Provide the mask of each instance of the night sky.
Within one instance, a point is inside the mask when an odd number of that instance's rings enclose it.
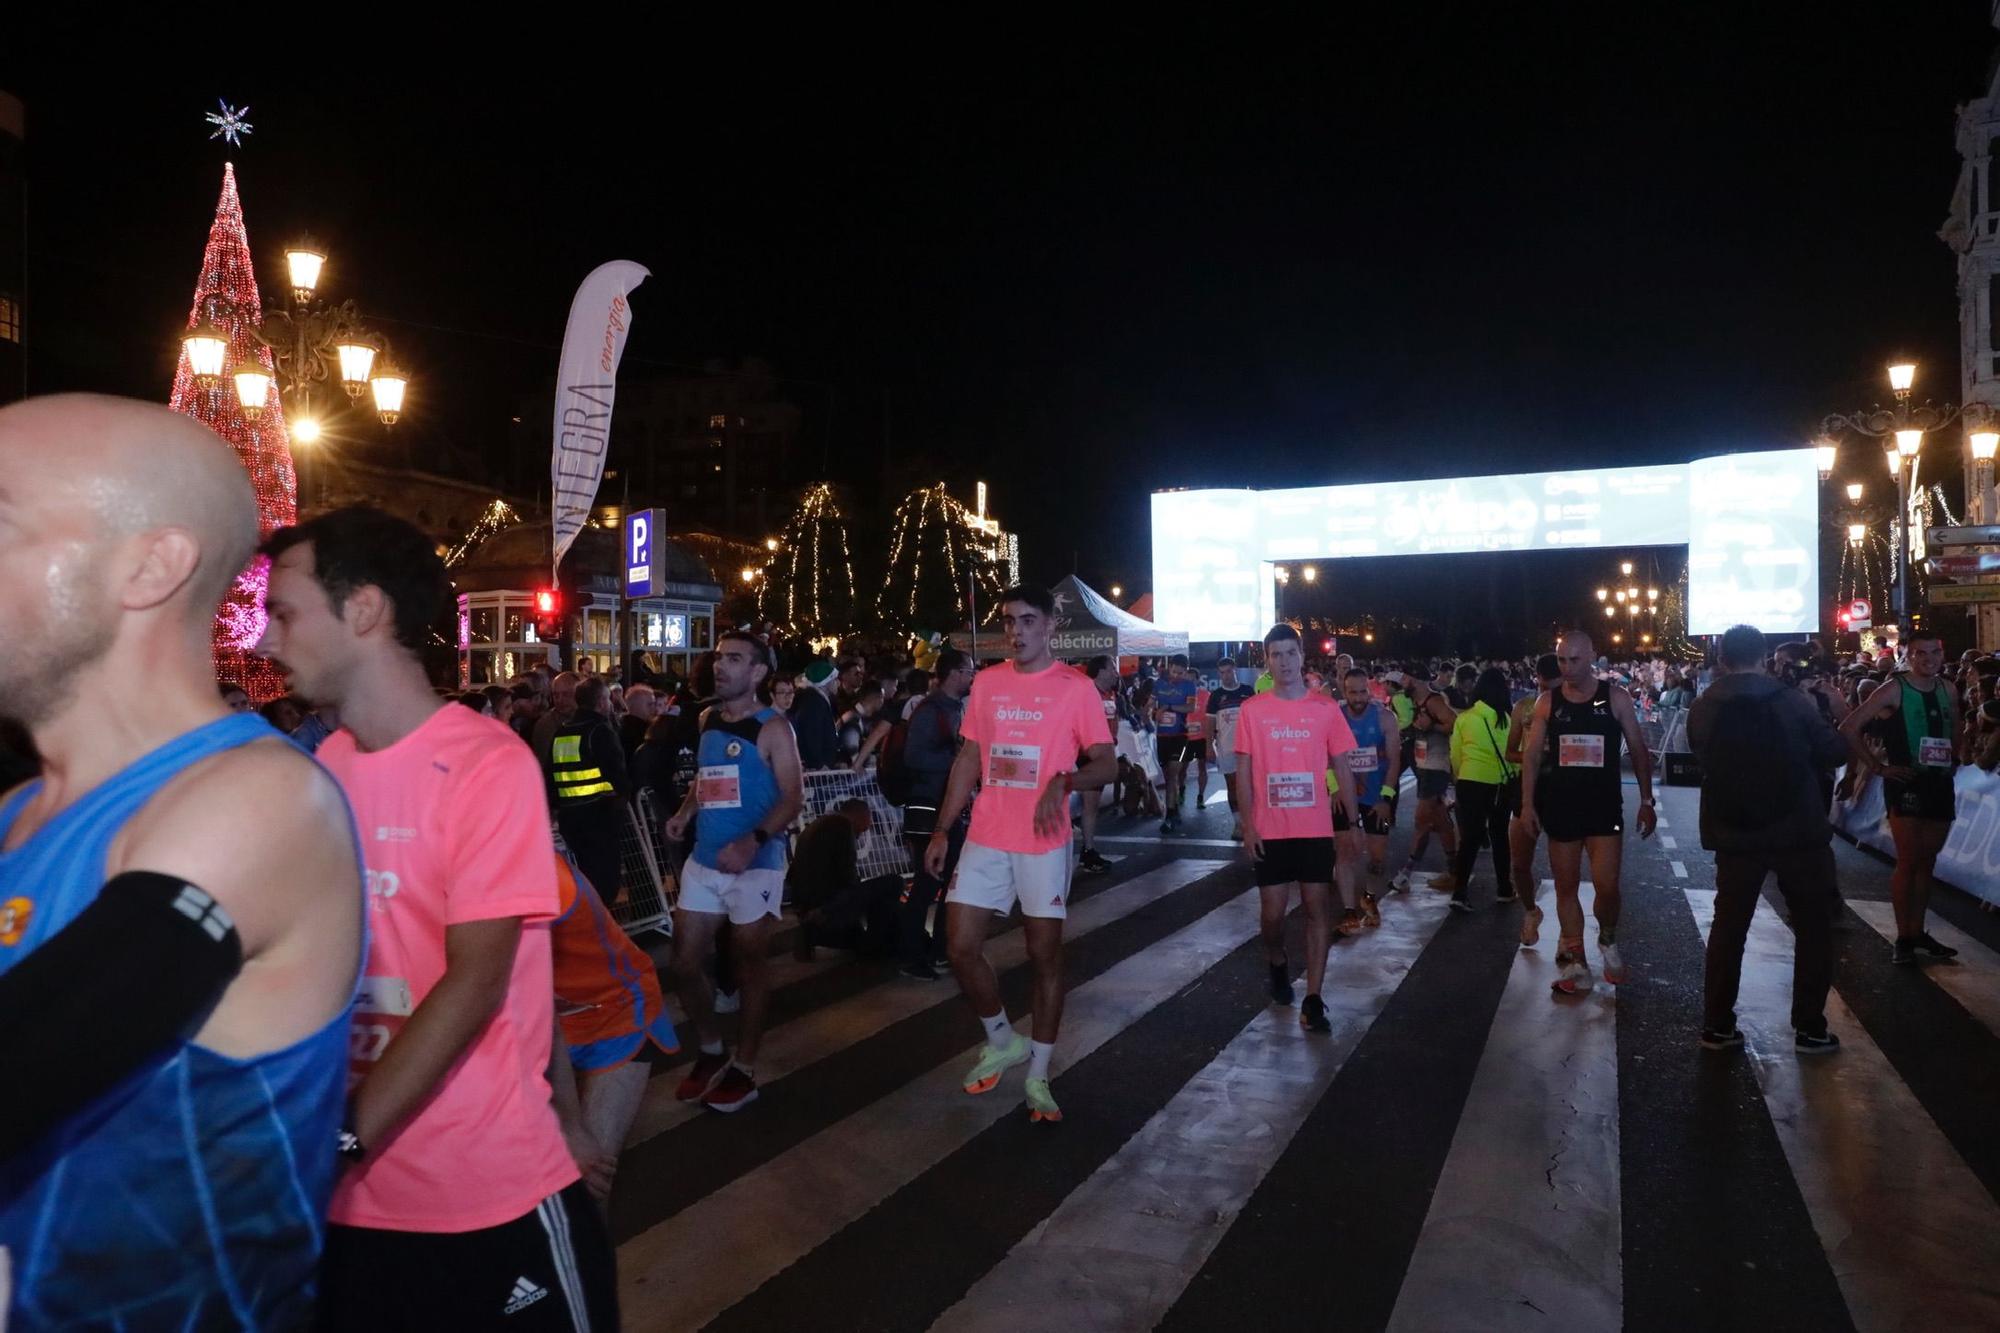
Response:
[[[807,458],[858,484],[879,480],[885,449],[965,483],[983,476],[1039,580],[1069,572],[1141,589],[1148,569],[1147,493],[1162,486],[1291,484],[1660,461],[1803,442],[1823,413],[1870,402],[1892,353],[1925,363],[1919,390],[1957,397],[1954,258],[1936,237],[1957,174],[1953,109],[1981,92],[1996,37],[1981,0],[1890,5],[1653,6],[1644,26],[1597,27],[1610,8],[1575,6],[1525,25],[1509,6],[1453,6],[1454,18],[1399,26],[896,35],[895,40],[784,34],[633,33],[592,82],[537,84],[533,59],[353,76],[368,44],[332,46],[299,73],[275,57],[238,69],[163,61],[158,77],[85,79],[51,61],[3,72],[30,114],[30,389],[92,388],[164,398],[225,156],[200,120],[218,96],[249,105],[256,132],[235,158],[268,299],[282,244],[306,228],[332,251],[326,285],[379,320],[417,377],[406,440],[446,471],[498,450],[525,395],[550,376],[570,293],[591,265],[616,256],[648,264],[624,374],[751,354],[773,363],[806,416]]]

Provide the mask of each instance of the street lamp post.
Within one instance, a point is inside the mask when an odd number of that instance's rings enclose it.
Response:
[[[333,306],[317,295],[327,255],[308,241],[285,251],[290,307],[270,311],[253,331],[259,343],[271,350],[281,394],[286,403],[293,440],[313,446],[323,435],[325,420],[314,411],[313,386],[337,377],[350,402],[358,403],[364,392],[371,392],[376,414],[384,426],[395,426],[403,410],[409,379],[388,360],[385,340],[366,329],[352,299]],[[209,300],[200,323],[182,337],[198,387],[213,392],[228,377],[244,417],[254,421],[264,409],[273,377],[255,358],[227,368],[228,338],[216,321],[239,313],[224,297]],[[302,484],[297,499],[305,500]]]
[[[1893,609],[1900,633],[1908,634],[1911,612],[1908,592],[1912,559],[1910,524],[1911,495],[1918,482],[1918,461],[1926,433],[1940,431],[1961,418],[1970,430],[1975,459],[1989,436],[2000,447],[2000,435],[1992,432],[1994,413],[1983,404],[1973,403],[1964,406],[1928,401],[1913,405],[1912,394],[1918,366],[1909,362],[1899,362],[1886,368],[1894,406],[1874,405],[1864,411],[1829,414],[1823,421],[1816,446],[1821,479],[1830,476],[1840,434],[1849,432],[1878,440],[1894,441],[1887,453],[1887,464],[1897,483],[1897,508],[1892,524]],[[1850,498],[1859,500],[1854,488],[1850,487]]]

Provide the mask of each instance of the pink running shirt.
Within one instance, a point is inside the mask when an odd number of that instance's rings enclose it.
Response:
[[[549,921],[559,908],[543,778],[531,751],[502,723],[448,703],[409,735],[382,751],[361,752],[346,729],[329,736],[316,755],[341,784],[356,814],[369,890],[371,948],[350,1036],[350,1087],[359,1081],[446,971],[445,930],[448,925],[508,917],[526,917],[504,1003],[428,1100],[361,1164],[340,1176],[329,1212],[335,1224],[413,1232],[456,1233],[496,1226],[530,1213],[541,1200],[580,1179],[552,1108],[544,1072],[549,1060],[554,1009]]]
[[[1249,815],[1258,834],[1266,840],[1333,837],[1332,813],[1326,778],[1336,756],[1354,749],[1356,742],[1338,704],[1324,694],[1312,692],[1297,700],[1283,700],[1273,692],[1256,695],[1242,704],[1235,734],[1235,752],[1251,756],[1254,790]]]
[[[983,768],[967,838],[983,846],[1006,852],[1041,853],[1070,845],[1067,809],[1054,836],[1044,836],[1034,831],[1033,810],[1053,774],[1074,770],[1082,749],[1113,743],[1102,698],[1090,678],[1061,662],[1035,673],[1020,672],[1011,661],[981,670],[973,682],[962,725],[962,736],[982,746]]]

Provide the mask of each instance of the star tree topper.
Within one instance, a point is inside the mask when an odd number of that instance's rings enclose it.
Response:
[[[230,146],[240,146],[240,137],[250,134],[254,127],[245,119],[249,107],[233,108],[224,99],[218,99],[219,112],[207,113],[204,120],[216,127],[209,139],[223,138]]]

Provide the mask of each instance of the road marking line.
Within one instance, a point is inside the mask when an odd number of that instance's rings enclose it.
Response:
[[[1927,927],[1942,943],[1961,951],[1955,963],[1923,964],[1923,973],[1993,1032],[2000,1036],[2000,955],[1932,912]],[[1893,943],[1896,933],[1892,905],[1886,902],[1849,899],[1846,904],[1887,942]]]
[[[1688,879],[1688,872],[1684,863],[1679,860],[1673,860],[1669,863],[1676,878]]]
[[[1659,839],[1661,846],[1668,850],[1677,850],[1677,840],[1672,836],[1662,835]]]

